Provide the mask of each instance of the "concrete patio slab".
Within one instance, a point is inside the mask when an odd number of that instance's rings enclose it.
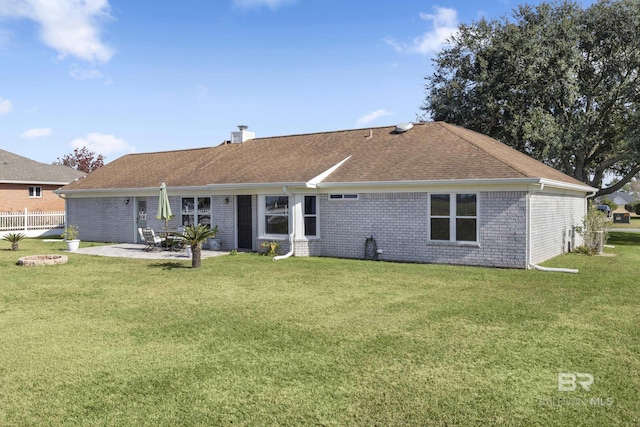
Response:
[[[173,251],[144,251],[145,244],[138,244],[125,243],[119,244],[80,248],[74,253],[92,255],[112,257],[147,259],[191,260],[191,257],[184,251],[177,252]],[[206,250],[202,249],[202,259],[218,256],[227,255],[229,252]]]

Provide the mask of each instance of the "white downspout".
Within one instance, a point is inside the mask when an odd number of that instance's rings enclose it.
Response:
[[[531,198],[531,191],[527,195],[528,200],[527,217],[527,237],[528,241],[527,256],[527,265],[531,268],[541,271],[548,272],[554,272],[571,273],[576,274],[580,271],[576,269],[561,268],[557,268],[543,267],[538,265],[531,262],[532,243],[531,226],[532,211]],[[540,183],[540,188],[534,191],[541,192],[544,187],[544,183]]]
[[[289,239],[290,247],[289,252],[283,255],[272,257],[273,261],[277,261],[279,260],[288,258],[294,255],[294,246],[295,224],[295,215],[296,217],[295,208],[295,203],[289,211],[293,214],[290,215],[291,221],[291,231],[289,235]],[[289,198],[293,198],[293,195],[289,193],[286,186],[283,186],[283,191]]]
[[[579,273],[579,270],[575,269],[561,268],[552,268],[539,266],[535,264],[530,264],[530,267],[537,270],[547,272],[555,272],[570,273],[575,274]]]

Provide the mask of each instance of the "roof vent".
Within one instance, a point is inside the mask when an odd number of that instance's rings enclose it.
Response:
[[[406,122],[396,125],[394,132],[397,133],[403,133],[413,128],[413,123],[409,122]]]
[[[239,131],[231,132],[231,143],[241,143],[255,138],[255,133],[247,131],[248,126],[244,125],[238,125]]]

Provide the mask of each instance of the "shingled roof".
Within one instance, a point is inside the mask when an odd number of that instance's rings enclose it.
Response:
[[[0,183],[19,183],[64,185],[78,178],[83,177],[85,173],[63,165],[44,164],[0,149]]]
[[[344,161],[340,166],[322,180],[323,183],[350,183],[397,182],[539,178],[587,188],[584,184],[498,141],[478,133],[441,122],[418,123],[409,131],[397,133],[394,126],[253,139],[242,143],[226,144],[205,148],[126,155],[93,172],[85,178],[64,187],[62,191],[113,189],[155,188],[164,180],[169,187],[196,187],[214,184],[226,185],[257,184],[306,183]]]

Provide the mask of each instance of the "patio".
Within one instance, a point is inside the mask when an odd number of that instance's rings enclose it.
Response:
[[[112,257],[150,259],[191,260],[191,257],[184,251],[177,252],[173,251],[144,251],[145,244],[122,243],[122,244],[107,245],[83,248],[79,248],[75,253],[82,254],[103,256]],[[225,251],[213,251],[202,249],[202,259],[229,254]]]

